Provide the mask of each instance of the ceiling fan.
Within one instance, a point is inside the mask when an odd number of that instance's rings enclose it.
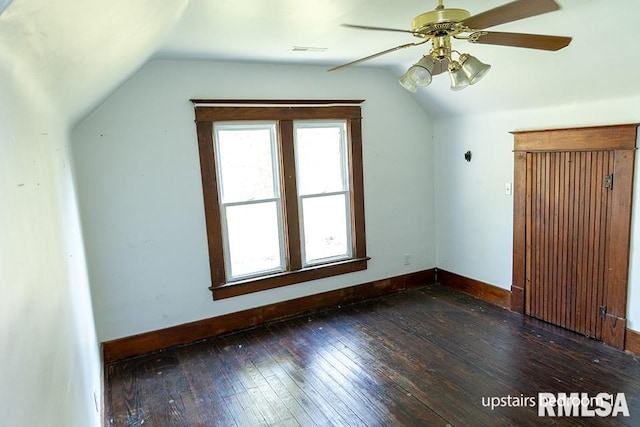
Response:
[[[416,93],[417,88],[429,85],[433,76],[448,71],[451,77],[451,90],[460,90],[479,81],[489,70],[491,66],[483,63],[473,56],[452,49],[451,39],[464,40],[474,43],[556,51],[566,47],[571,41],[572,37],[504,32],[483,31],[490,27],[558,10],[560,6],[553,0],[517,0],[472,16],[466,9],[445,8],[442,0],[438,0],[438,6],[433,10],[414,17],[410,30],[371,26],[344,24],[342,25],[351,28],[369,30],[410,33],[421,41],[400,45],[333,68],[327,71],[337,70],[353,65],[399,50],[431,42],[431,50],[398,79],[403,88]]]

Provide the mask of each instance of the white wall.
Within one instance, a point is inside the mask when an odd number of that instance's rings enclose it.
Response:
[[[424,112],[386,71],[355,69],[327,74],[325,67],[189,61],[155,61],[145,66],[72,131],[72,141],[94,307],[99,339],[103,341],[370,281],[435,267],[435,249],[432,141],[434,128]],[[201,183],[193,109],[189,98],[240,99],[367,99],[362,107],[367,240],[368,254],[372,258],[366,271],[214,302],[208,289],[210,284]],[[411,266],[403,266],[404,253],[412,254]]]
[[[512,257],[513,198],[505,195],[505,183],[513,181],[513,136],[509,131],[522,130],[588,126],[640,122],[640,96],[606,100],[594,103],[576,104],[525,111],[477,115],[442,119],[435,124],[436,219],[437,227],[437,267],[508,289],[511,285]],[[628,306],[628,328],[640,330],[640,198],[640,168],[636,167],[631,259]],[[463,156],[468,149],[473,152],[472,163],[467,163]]]
[[[0,424],[7,426],[96,426],[100,424],[100,416],[94,401],[94,391],[100,405],[101,371],[75,194],[73,186],[68,148],[69,135],[64,122],[53,107],[47,104],[46,95],[35,79],[2,49],[0,56],[0,407]]]

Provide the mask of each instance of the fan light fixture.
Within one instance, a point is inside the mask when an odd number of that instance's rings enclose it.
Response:
[[[346,24],[342,26],[356,29],[408,33],[421,40],[397,46],[327,70],[333,71],[364,62],[399,50],[431,42],[431,50],[412,66],[398,80],[401,85],[410,92],[417,92],[418,87],[429,86],[434,75],[449,71],[452,90],[456,91],[479,82],[487,73],[492,66],[483,63],[475,57],[452,49],[452,40],[465,40],[471,43],[516,47],[552,51],[556,51],[562,49],[570,44],[572,37],[532,34],[485,31],[490,27],[555,11],[561,7],[553,0],[517,0],[472,16],[467,10],[454,8],[445,8],[442,0],[438,0],[438,5],[435,9],[416,16],[412,22],[410,30],[381,27]]]
[[[432,73],[435,66],[435,60],[444,63],[448,63],[448,69],[451,81],[451,90],[458,91],[481,80],[487,73],[492,66],[483,63],[475,57],[468,54],[460,54],[456,51],[449,51],[445,57],[441,58],[437,57],[433,58],[433,50],[428,56],[426,55],[415,64],[411,66],[405,74],[398,79],[399,83],[407,90],[414,93],[417,93],[417,87],[424,87],[429,85],[432,80]],[[458,60],[451,60],[451,52],[458,54]]]
[[[398,79],[399,83],[407,90],[413,93],[417,93],[417,86],[409,77],[407,72],[402,76]]]

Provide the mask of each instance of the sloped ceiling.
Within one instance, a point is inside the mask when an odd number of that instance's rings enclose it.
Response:
[[[107,1],[91,0],[13,0],[0,16],[0,65],[22,89],[32,92],[32,96],[46,98],[61,115],[61,119],[73,124],[122,83],[125,79],[142,66],[155,51],[163,38],[182,14],[189,0],[160,1],[156,0],[111,0]]]
[[[383,50],[416,40],[409,34],[357,30],[340,27],[344,23],[408,29],[412,18],[435,7],[437,0],[237,0],[112,0],[108,2],[63,0],[15,0],[0,17],[0,53],[40,82],[45,91],[74,117],[99,101],[149,59],[199,59],[314,64],[329,68]],[[498,26],[492,30],[573,36],[572,44],[558,53],[496,46],[473,45],[460,41],[453,46],[458,50],[470,53],[492,66],[490,73],[478,84],[459,92],[450,92],[447,74],[436,77],[431,85],[414,95],[427,111],[436,115],[458,114],[559,105],[640,94],[640,82],[634,72],[640,67],[639,38],[634,28],[640,13],[640,3],[636,0],[557,0],[561,7],[559,11]],[[397,51],[358,66],[387,68],[391,82],[427,51],[426,45]],[[506,3],[502,0],[448,0],[445,6],[468,9],[472,15]],[[293,51],[295,46],[327,49],[323,52]]]

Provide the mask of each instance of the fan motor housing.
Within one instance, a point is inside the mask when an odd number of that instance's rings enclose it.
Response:
[[[451,8],[446,8],[427,12],[417,16],[413,19],[411,27],[413,32],[420,32],[420,30],[432,25],[442,23],[455,23],[463,21],[472,15],[467,10]]]

